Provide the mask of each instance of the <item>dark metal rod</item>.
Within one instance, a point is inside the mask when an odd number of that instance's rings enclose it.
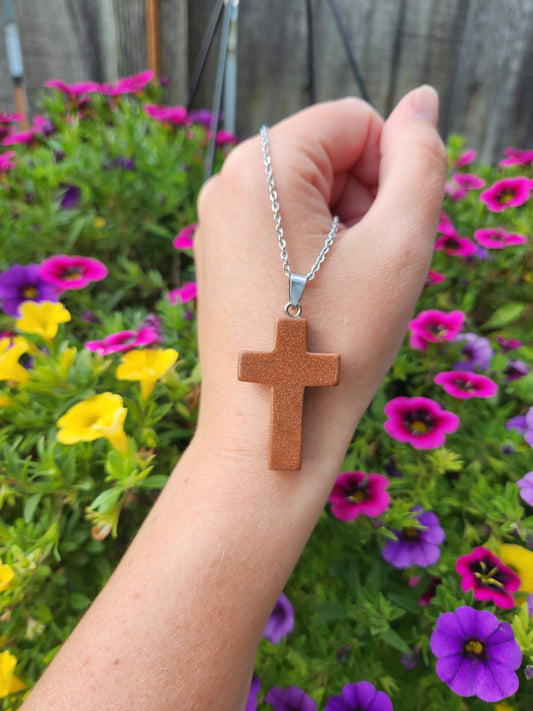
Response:
[[[229,31],[232,12],[231,2],[226,0],[223,24],[221,33],[217,71],[212,109],[212,134],[208,148],[205,165],[204,176],[204,183],[212,176],[216,146],[216,140],[220,119],[222,96],[222,92],[227,54]]]
[[[340,36],[347,55],[348,61],[359,86],[362,98],[370,104],[372,104],[363,79],[360,73],[354,56],[351,50],[346,32],[339,13],[335,0],[328,0],[328,3],[333,14],[337,27]]]
[[[308,81],[308,96],[309,104],[313,104],[316,103],[316,81],[315,72],[314,49],[314,21],[312,4],[312,0],[306,0],[307,30],[307,59]]]
[[[208,53],[221,17],[224,4],[224,0],[217,0],[209,21],[207,29],[203,38],[198,58],[195,65],[194,71],[191,78],[189,92],[189,98],[187,104],[187,108],[189,111],[194,100],[205,65]]]

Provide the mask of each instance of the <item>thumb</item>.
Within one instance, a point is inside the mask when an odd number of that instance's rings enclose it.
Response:
[[[406,95],[399,103],[386,122],[381,135],[380,148],[381,158],[378,193],[374,202],[364,219],[366,229],[384,244],[389,254],[409,254],[412,268],[420,272],[420,279],[425,279],[433,251],[435,233],[442,204],[447,163],[446,149],[437,131],[438,111],[438,95],[431,86],[423,86]]]

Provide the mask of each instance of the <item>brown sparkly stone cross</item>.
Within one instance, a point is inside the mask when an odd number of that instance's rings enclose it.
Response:
[[[253,382],[271,386],[271,405],[269,455],[269,469],[300,471],[301,461],[303,413],[304,392],[306,387],[338,385],[340,370],[340,356],[336,354],[313,353],[307,352],[307,321],[303,318],[282,318],[277,321],[275,348],[270,353],[245,351],[239,352],[239,366],[238,377],[240,381]]]

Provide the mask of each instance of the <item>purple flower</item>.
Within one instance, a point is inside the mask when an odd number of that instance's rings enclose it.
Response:
[[[344,686],[342,692],[342,696],[333,696],[329,698],[326,704],[325,711],[393,711],[392,703],[389,697],[385,692],[377,691],[373,685],[367,681],[363,681],[358,683],[350,683]]]
[[[390,497],[385,490],[389,483],[388,479],[382,475],[374,473],[367,474],[359,471],[344,472],[339,475],[328,499],[334,516],[341,521],[352,521],[362,514],[369,516],[377,516],[387,509],[390,503]]]
[[[491,378],[468,371],[462,371],[454,370],[439,373],[434,379],[435,383],[442,386],[445,391],[454,397],[461,399],[469,399],[474,397],[485,398],[493,397],[497,392],[498,386]]]
[[[402,569],[415,565],[426,567],[437,562],[440,556],[440,550],[439,546],[445,539],[445,534],[439,523],[439,518],[432,512],[426,511],[417,505],[411,509],[419,526],[411,525],[406,526],[400,531],[393,530],[397,540],[388,540],[381,552],[383,558],[397,568]]]
[[[526,376],[529,372],[529,367],[523,361],[514,359],[508,361],[503,371],[505,382],[509,382]]]
[[[409,398],[405,397],[397,397],[387,403],[384,409],[385,414],[389,419],[384,422],[384,428],[389,435],[401,442],[407,442],[417,449],[433,449],[444,445],[446,435],[456,431],[460,422],[459,418],[452,412],[442,409],[438,403],[428,398],[420,397]]]
[[[521,175],[516,177],[510,177],[501,179],[480,194],[480,200],[486,204],[488,209],[494,212],[500,212],[512,207],[520,206],[529,200],[531,185],[529,178]]]
[[[465,318],[464,312],[458,310],[449,312],[433,309],[420,312],[414,319],[409,322],[409,329],[411,333],[409,343],[411,348],[416,349],[427,350],[427,344],[431,342],[437,343],[454,340],[462,328]]]
[[[249,693],[245,709],[245,711],[256,711],[257,707],[257,695],[261,687],[261,683],[259,677],[254,673],[252,677]]]
[[[272,705],[276,711],[316,711],[316,704],[310,696],[297,687],[292,686],[285,689],[275,687],[271,688],[265,697],[265,702]]]
[[[533,448],[533,407],[530,407],[525,416],[516,416],[508,420],[505,426],[506,430],[517,429],[519,434],[524,434],[524,438],[529,445]]]
[[[452,369],[462,371],[474,371],[476,366],[483,370],[489,369],[491,359],[493,355],[493,350],[489,340],[485,337],[479,336],[473,333],[460,333],[454,340],[458,342],[463,342],[466,344],[461,348],[461,353],[466,356],[466,360],[459,361],[453,364]]]
[[[506,622],[500,622],[493,613],[485,610],[479,611],[464,605],[453,612],[446,612],[440,616],[430,641],[431,650],[437,658],[436,670],[440,679],[449,686],[452,691],[462,697],[476,696],[486,702],[497,702],[510,696],[517,691],[519,684],[518,676],[512,671],[521,665],[522,655],[520,648],[515,640],[511,626]]]
[[[205,109],[200,109],[194,110],[189,113],[189,121],[200,124],[206,127],[206,128],[210,128],[213,122],[213,118],[210,110],[203,108]]]
[[[263,637],[269,639],[273,644],[277,644],[281,639],[289,634],[294,628],[294,612],[292,604],[284,593],[281,593],[267,622],[263,632]]]
[[[520,490],[520,496],[525,502],[531,506],[533,506],[533,471],[526,473],[521,479],[517,481],[517,485]]]
[[[65,190],[60,203],[60,208],[64,210],[75,209],[79,205],[81,198],[81,192],[80,188],[74,185],[68,184],[63,184],[61,187]]]
[[[38,302],[43,301],[58,302],[57,288],[40,277],[40,268],[38,264],[20,265],[16,264],[0,275],[0,298],[4,312],[18,318],[20,304],[29,300]]]
[[[470,553],[462,556],[456,560],[456,569],[461,578],[461,586],[465,592],[473,588],[475,600],[490,601],[504,609],[512,609],[515,604],[513,594],[520,588],[521,582],[520,577],[503,563],[496,555],[489,550],[481,546],[476,548]]]
[[[99,281],[105,278],[108,273],[107,267],[97,259],[81,256],[55,255],[44,260],[39,267],[41,277],[46,281],[62,290],[71,289],[79,289],[83,288],[93,281]]]

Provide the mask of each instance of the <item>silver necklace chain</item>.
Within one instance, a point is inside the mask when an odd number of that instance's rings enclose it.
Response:
[[[277,234],[283,269],[290,280],[290,300],[284,309],[288,316],[298,316],[302,313],[299,301],[306,283],[314,278],[330,249],[337,233],[339,221],[338,215],[333,218],[330,230],[325,240],[321,251],[307,275],[298,275],[292,272],[289,262],[289,256],[283,228],[281,221],[280,207],[273,174],[268,135],[268,128],[264,125],[260,130],[265,171],[275,226]],[[296,309],[297,313],[291,313],[290,309]]]

